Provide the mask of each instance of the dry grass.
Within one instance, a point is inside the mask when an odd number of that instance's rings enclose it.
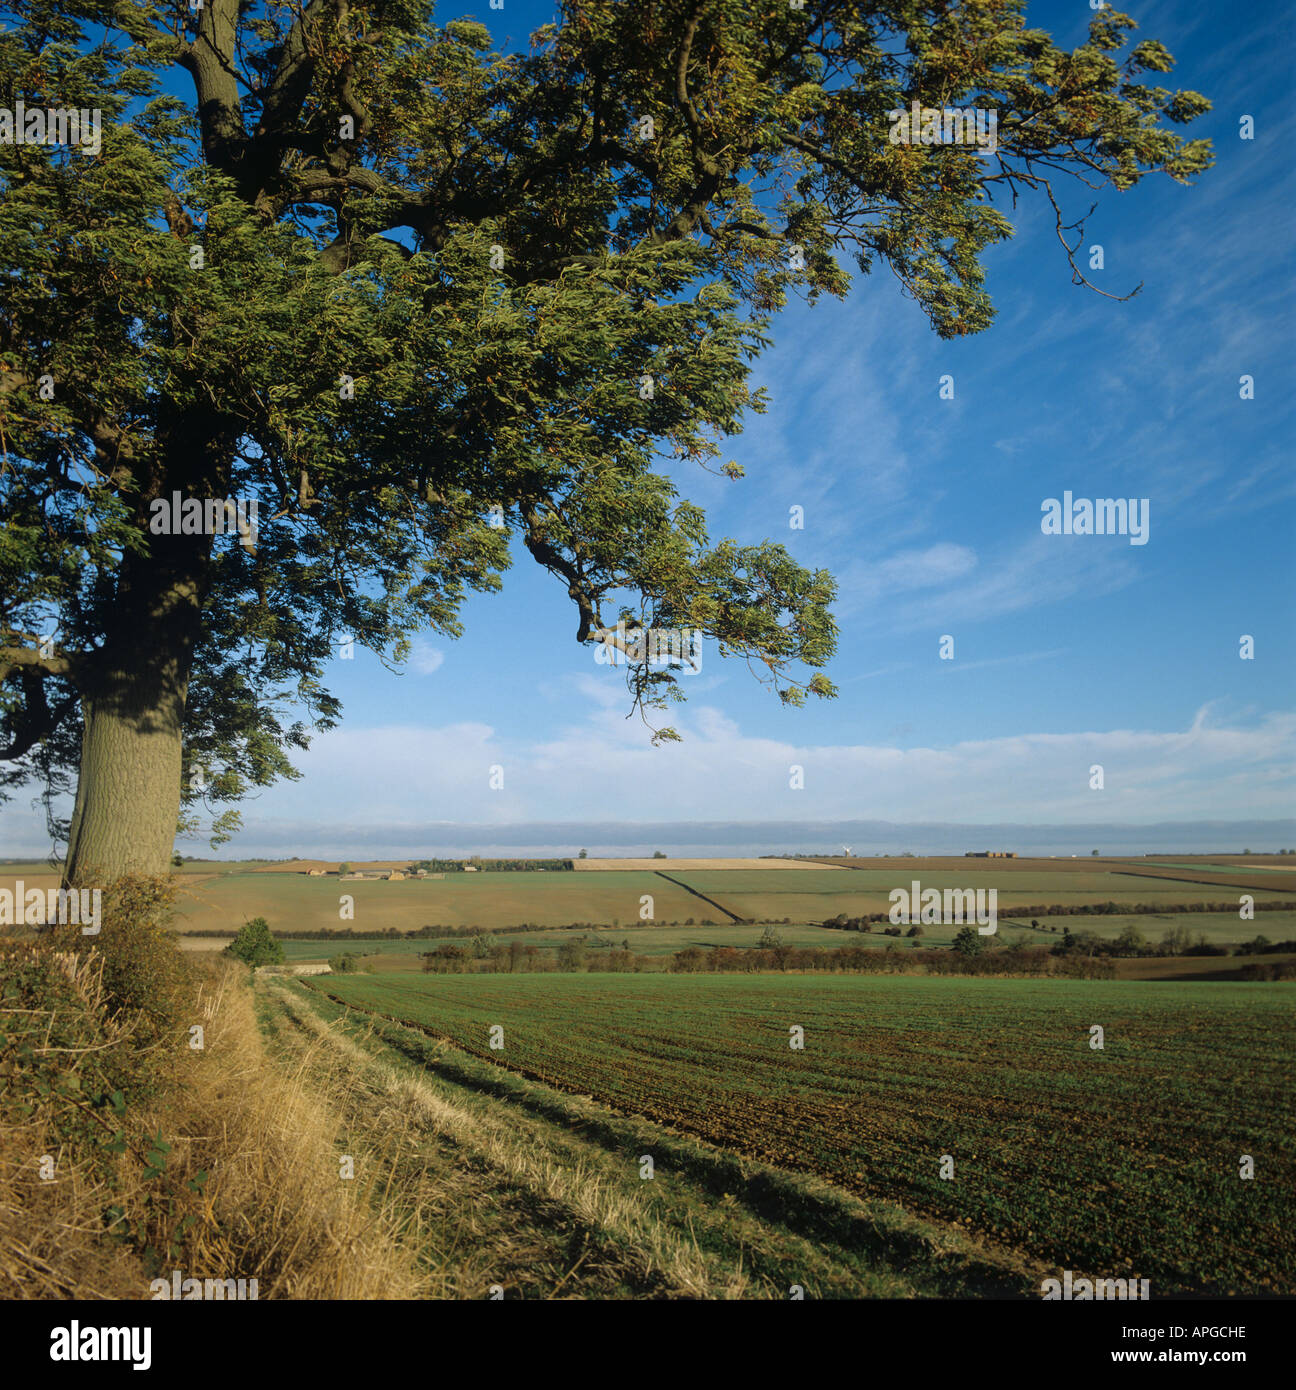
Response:
[[[388,1113],[388,1129],[407,1138],[413,1130],[448,1138],[459,1151],[470,1156],[488,1172],[496,1189],[517,1188],[590,1233],[596,1244],[604,1245],[603,1259],[616,1258],[631,1279],[670,1297],[733,1299],[747,1294],[749,1281],[742,1269],[702,1252],[695,1241],[673,1230],[650,1208],[648,1184],[619,1181],[592,1160],[571,1162],[568,1156],[546,1151],[538,1130],[523,1117],[495,1106],[471,1107],[446,1100],[434,1083],[377,1057],[341,1030],[319,1018],[300,998],[272,983],[278,1002],[306,1035],[332,1051],[348,1086],[363,1085],[369,1093],[365,1106],[365,1126],[382,1125],[382,1111]],[[496,1272],[505,1262],[496,1257]]]
[[[146,1283],[143,1268],[134,1252],[105,1240],[102,1213],[112,1199],[107,1179],[91,1165],[77,1162],[67,1145],[52,1136],[57,1111],[69,1102],[30,1096],[31,1114],[17,1116],[8,1105],[0,1113],[0,1299],[135,1298]],[[98,1040],[63,1055],[67,1075],[77,1075],[95,1047],[101,1050],[129,1046],[131,1027],[124,1021],[106,1017],[103,1010],[102,961],[59,952],[48,957],[70,986],[71,1008],[82,1010],[97,1024]],[[14,1039],[23,1025],[31,1026],[30,1038],[49,1047],[58,1005],[46,1010],[11,1005],[7,999],[0,1009],[0,1034]],[[37,948],[26,946],[7,953],[0,963],[0,982],[6,978],[5,966],[34,961]],[[0,1048],[0,1096],[12,1077],[10,1057]],[[53,1176],[42,1177],[42,1167],[53,1160]]]
[[[375,1192],[364,1153],[351,1153],[357,1178],[340,1177],[339,1118],[305,1082],[301,1074],[283,1073],[266,1055],[254,1014],[252,994],[243,967],[223,962],[212,973],[201,994],[206,1039],[180,1096],[157,1119],[174,1132],[175,1159],[188,1171],[206,1170],[204,1218],[192,1254],[195,1276],[258,1279],[260,1297],[319,1299],[414,1298],[425,1292],[412,1254],[400,1247],[392,1214]]]
[[[148,1298],[150,1278],[178,1267],[186,1278],[257,1279],[259,1298],[352,1299],[420,1297],[428,1290],[414,1253],[400,1245],[393,1209],[363,1152],[354,1152],[356,1180],[340,1177],[339,1119],[298,1074],[286,1073],[269,1059],[256,1023],[246,969],[226,960],[195,967],[200,982],[189,1008],[206,1033],[201,1051],[174,1043],[139,1054],[136,1015],[107,1007],[103,956],[94,947],[76,954],[31,946],[0,959],[0,984],[22,962],[47,972],[49,1008],[32,1007],[29,996],[4,999],[0,1036],[0,1260],[0,1298]],[[78,1099],[95,1066],[106,1070],[92,1076],[162,1078],[155,1094],[128,1092],[121,1118]],[[170,1146],[161,1180],[148,1172],[148,1154],[159,1131]],[[126,1153],[107,1154],[98,1128],[124,1133]],[[40,1166],[45,1154],[56,1160],[54,1180],[42,1180]],[[19,1027],[34,1060],[23,1061],[14,1044]],[[39,1046],[72,1031],[77,1046]],[[72,1141],[66,1141],[69,1117],[83,1122]],[[58,1082],[47,1095],[39,1092],[54,1068]],[[109,1230],[104,1213],[112,1206],[121,1212]]]

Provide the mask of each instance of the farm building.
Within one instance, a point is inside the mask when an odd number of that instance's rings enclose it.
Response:
[[[1013,858],[1017,857],[1015,852],[993,851],[984,851],[980,852],[966,852],[965,857],[1000,858]]]

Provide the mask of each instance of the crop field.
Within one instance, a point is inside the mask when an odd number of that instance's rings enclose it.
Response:
[[[1137,869],[1115,871],[1121,876],[1136,882],[1171,881],[1290,893],[1296,893],[1296,874],[1265,865],[1253,870],[1250,866],[1225,867],[1221,866],[1199,869],[1190,869],[1148,866]]]
[[[1148,868],[1188,870],[1212,872],[1231,872],[1243,867],[1248,872],[1280,872],[1293,873],[1292,861],[1284,857],[1275,863],[1255,862],[1251,859],[1242,859],[1233,863],[1222,860],[1215,860],[1194,862],[1182,861],[1146,861]]]
[[[503,872],[447,875],[443,880],[352,880],[259,872],[224,875],[194,885],[181,900],[177,926],[180,931],[238,927],[249,917],[264,916],[275,930],[331,930],[348,925],[360,930],[415,930],[425,926],[479,926],[486,930],[529,922],[555,926],[584,921],[613,925],[638,923],[641,895],[652,895],[655,917],[676,920],[720,915],[699,899],[657,875],[645,872],[610,873],[578,878],[573,873]],[[343,893],[354,898],[354,920],[344,921],[339,917],[339,898]]]
[[[306,988],[364,1011],[418,1027],[464,1053],[787,1170],[812,1173],[865,1198],[885,1200],[1050,1265],[1103,1277],[1148,1277],[1155,1297],[1177,1291],[1296,1293],[1296,1138],[1291,1129],[1296,1041],[1296,992],[1288,985],[842,977],[516,976],[397,975],[314,979]],[[503,1051],[489,1049],[488,1028],[503,1027]],[[804,1051],[789,1047],[791,1027],[804,1028]],[[1102,1050],[1089,1046],[1094,1023],[1106,1030]],[[1242,1154],[1253,1157],[1255,1177],[1239,1177]],[[953,1177],[941,1179],[943,1155],[953,1160]]]
[[[1170,928],[1181,927],[1187,929],[1194,944],[1202,934],[1210,944],[1234,947],[1262,935],[1273,941],[1296,939],[1296,904],[1290,909],[1262,912],[1252,919],[1241,919],[1237,913],[1160,913],[1133,915],[1053,916],[1038,918],[1040,930],[1029,929],[1028,920],[1000,911],[998,926],[1001,939],[1036,945],[1053,945],[1065,929],[1075,933],[1092,932],[1101,937],[1116,938],[1129,926],[1136,927],[1147,943],[1156,945]],[[924,928],[924,942],[940,942],[942,933],[956,931],[956,927]]]
[[[733,857],[729,858],[696,858],[662,859],[642,858],[573,860],[573,869],[579,872],[613,872],[635,870],[654,871],[660,869],[670,872],[695,869],[732,871],[745,870],[760,872],[773,871],[811,871],[823,867],[814,861],[770,858]]]
[[[1219,854],[1198,855],[1184,854],[1171,854],[1119,861],[1135,866],[1142,864],[1150,864],[1210,869],[1218,867],[1230,868],[1241,866],[1252,868],[1272,868],[1285,869],[1290,872],[1296,871],[1296,856],[1277,854],[1259,854],[1241,855]]]
[[[739,916],[756,919],[788,917],[791,921],[820,922],[840,913],[850,917],[889,909],[891,891],[919,881],[923,888],[997,889],[999,913],[1009,914],[1016,908],[1046,904],[1079,906],[1109,902],[1163,904],[1226,902],[1246,891],[1230,884],[1204,883],[1091,869],[1086,872],[1054,872],[1043,867],[1028,871],[984,867],[936,869],[913,867],[919,861],[897,861],[896,868],[856,870],[847,874],[833,870],[774,876],[754,871],[685,871],[673,876]],[[1252,884],[1253,889],[1266,900],[1296,897],[1296,891],[1282,882]]]
[[[871,934],[822,933],[817,925],[841,914],[852,917],[889,910],[891,890],[919,881],[924,888],[997,889],[1002,940],[1026,932],[1041,943],[1067,926],[1114,937],[1131,920],[1151,942],[1176,922],[1218,944],[1235,945],[1261,933],[1276,941],[1296,936],[1290,912],[1265,912],[1252,921],[1227,913],[1043,917],[1040,932],[1031,932],[1019,909],[1041,905],[1080,906],[1111,901],[1155,905],[1238,901],[1248,891],[1261,902],[1296,901],[1290,875],[1264,863],[1233,869],[1221,861],[1213,869],[1236,883],[1195,882],[1173,877],[1176,872],[1205,874],[1186,862],[1184,869],[1132,861],[1128,870],[1115,862],[928,859],[867,860],[868,868],[831,868],[809,861],[732,861],[746,867],[697,869],[677,866],[691,861],[628,861],[660,867],[591,872],[453,872],[440,879],[388,881],[316,877],[255,863],[187,864],[178,873],[177,931],[235,930],[251,917],[264,916],[275,931],[410,931],[430,927],[479,927],[486,932],[530,922],[553,930],[574,923],[595,923],[594,939],[619,941],[628,934],[634,951],[649,955],[714,944],[753,944],[761,929],[738,926],[730,918],[787,923],[780,931],[789,945],[945,945],[954,938],[956,925],[925,925],[919,944],[885,937],[880,923]],[[0,864],[0,886],[55,887],[59,878],[46,862]],[[560,938],[540,931],[526,936],[531,944],[551,947]],[[354,917],[341,918],[339,898],[346,893],[354,902]],[[651,924],[640,917],[644,897],[651,898]],[[662,925],[694,919],[698,929]]]
[[[1200,933],[1211,943],[1233,947],[1262,933],[1272,941],[1296,940],[1296,911],[1264,912],[1258,920],[1240,921],[1235,914],[1165,914],[1138,916],[1054,917],[1041,919],[1041,930],[1032,930],[1026,922],[1000,917],[998,939],[1006,944],[1055,946],[1064,929],[1114,938],[1128,925],[1135,925],[1149,943],[1156,944],[1170,926],[1186,926],[1195,941]],[[626,927],[582,931],[544,930],[494,938],[506,942],[515,938],[549,952],[574,935],[585,939],[591,969],[598,971],[598,951],[627,943],[635,954],[653,959],[653,968],[667,968],[674,953],[694,946],[708,951],[712,946],[753,947],[759,943],[764,927],[727,924],[713,926],[669,927],[637,924]],[[461,935],[389,941],[339,939],[335,936],[282,942],[288,961],[323,960],[345,950],[365,957],[367,968],[384,971],[416,969],[418,956],[443,944],[466,944]],[[777,926],[776,931],[786,946],[829,949],[846,946],[905,952],[949,943],[959,928],[953,925],[925,926],[921,939],[886,937],[878,926],[870,934],[803,925]],[[215,938],[191,938],[191,945],[220,949],[227,943]],[[1205,957],[1201,969],[1220,970],[1221,958]],[[1154,958],[1145,963],[1152,977],[1164,964]],[[1224,964],[1235,970],[1243,961],[1232,956]]]

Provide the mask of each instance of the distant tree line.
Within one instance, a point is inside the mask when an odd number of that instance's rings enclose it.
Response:
[[[1200,913],[1237,913],[1239,905],[1237,899],[1227,902],[1199,902],[1168,904],[1106,902],[1082,905],[1049,904],[1014,907],[1010,910],[1013,917],[1132,915],[1154,915]],[[889,911],[885,909],[852,917],[842,914],[823,921],[818,925],[831,929],[869,932],[878,922],[889,922]],[[1285,911],[1293,909],[1293,901],[1254,902],[1254,911]]]
[[[1281,962],[1260,962],[1247,965],[1238,972],[1241,979],[1248,981],[1282,981],[1296,979],[1296,962],[1283,961]]]
[[[991,950],[978,947],[948,949],[882,950],[860,946],[796,948],[792,947],[740,949],[719,946],[706,950],[694,946],[674,954],[669,969],[674,973],[744,973],[783,972],[1011,976],[1059,976],[1071,978],[1110,978],[1114,973],[1114,963],[1105,957],[1060,956],[1040,947],[1003,947]]]
[[[393,928],[363,930],[350,927],[331,929],[285,930],[275,932],[280,938],[294,940],[336,939],[341,940],[410,940],[471,937],[485,929],[477,924],[451,926],[427,925],[420,928],[403,931]],[[620,923],[576,922],[560,925],[525,923],[493,927],[491,933],[508,935],[542,931],[593,931],[617,929],[629,930],[686,926],[718,926],[712,919],[695,919],[691,917],[682,921],[658,919],[650,922],[636,922],[623,928]],[[183,934],[194,937],[224,939],[236,935],[235,929],[226,928],[201,928]],[[769,919],[787,925],[790,919]]]
[[[472,855],[468,860],[456,859],[426,859],[415,863],[412,867],[434,872],[461,872],[470,866],[481,871],[499,872],[544,870],[549,871],[573,870],[572,859],[487,859]]]
[[[1208,941],[1203,933],[1199,933],[1195,943],[1187,926],[1178,924],[1166,930],[1159,943],[1150,943],[1143,936],[1136,924],[1130,923],[1115,937],[1103,937],[1091,931],[1072,932],[1069,928],[1064,929],[1061,941],[1052,948],[1052,954],[1141,958],[1175,956],[1239,956],[1296,952],[1296,940],[1286,940],[1274,943],[1262,935],[1233,947]]]
[[[443,943],[433,951],[421,954],[424,973],[573,973],[588,970],[603,972],[636,972],[654,969],[654,957],[635,954],[624,940],[620,947],[598,949],[592,956],[583,940],[575,938],[563,943],[555,952],[516,940],[505,943],[481,940],[469,945]]]
[[[967,928],[951,949],[896,951],[857,946],[798,948],[779,942],[771,946],[745,947],[713,946],[709,950],[694,946],[673,954],[665,968],[672,973],[763,973],[767,972],[953,974],[1111,978],[1115,964],[1105,956],[1052,952],[1044,948],[1006,947],[988,949],[985,938]],[[633,953],[627,940],[610,949],[591,951],[580,939],[574,939],[551,951],[521,941],[482,943],[473,947],[446,942],[421,957],[425,973],[547,973],[659,971],[662,958]]]

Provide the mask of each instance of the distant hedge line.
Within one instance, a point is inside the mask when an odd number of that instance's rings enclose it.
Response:
[[[394,928],[363,930],[351,928],[300,930],[275,930],[275,936],[287,940],[317,940],[323,938],[343,940],[414,940],[515,934],[541,931],[598,930],[632,931],[646,927],[710,926],[718,925],[708,918],[700,921],[690,918],[683,921],[658,921],[619,925],[591,922],[575,922],[556,926],[534,923],[526,923],[488,928],[475,925],[461,926],[430,926],[404,931]],[[235,930],[210,928],[184,932],[189,936],[205,938],[232,938],[237,934]]]
[[[482,872],[525,871],[543,870],[548,871],[568,871],[573,869],[573,861],[569,859],[484,859],[478,858],[470,861],[447,859],[430,859],[414,862],[414,867],[424,869],[430,872],[459,872],[470,866]]]
[[[1006,918],[1065,916],[1136,915],[1163,915],[1197,913],[1237,913],[1239,904],[1235,900],[1227,902],[1199,902],[1174,904],[1124,903],[1112,902],[1081,905],[1046,904],[1016,907],[1003,911],[999,915]],[[890,921],[889,910],[882,910],[851,917],[841,914],[818,924],[825,928],[852,931],[870,931],[874,923]],[[1294,910],[1296,900],[1254,902],[1254,911]]]
[[[695,946],[673,954],[666,969],[672,973],[877,973],[1105,979],[1114,977],[1114,962],[1106,957],[1059,955],[1042,948],[1006,948],[969,956],[950,950],[882,951],[857,945],[832,948],[736,948],[719,946],[706,950]],[[446,944],[422,955],[422,969],[430,973],[597,973],[654,971],[660,967],[662,958],[639,955],[625,949],[591,952],[575,947],[553,952],[515,943],[512,947],[494,946],[486,957],[474,958],[467,948]]]
[[[673,955],[671,969],[675,973],[726,972],[756,973],[765,971],[879,973],[993,976],[1057,976],[1067,978],[1104,979],[1114,977],[1114,962],[1105,957],[1059,955],[1041,947],[1009,947],[972,954],[946,949],[879,950],[867,947],[848,946],[833,948],[790,948],[737,950],[731,947],[714,947],[707,951],[694,947]]]

